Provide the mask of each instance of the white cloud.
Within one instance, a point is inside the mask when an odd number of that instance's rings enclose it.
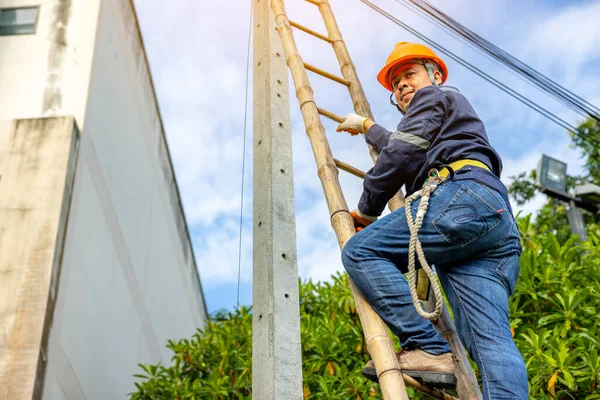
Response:
[[[344,271],[341,261],[341,257],[339,248],[336,243],[335,245],[324,246],[320,246],[308,252],[300,259],[298,265],[300,278],[309,278],[315,281],[326,281],[330,280],[332,275],[339,271]]]
[[[600,57],[600,48],[597,44],[600,40],[600,30],[598,30],[598,17],[600,13],[600,1],[569,5],[559,12],[544,20],[544,23],[535,24],[524,47],[525,51],[529,52],[544,65],[555,64],[568,67],[576,72],[589,60]],[[546,47],[552,47],[552,52],[547,51]]]
[[[219,222],[203,230],[194,232],[192,241],[194,245],[196,258],[203,284],[209,286],[232,282],[236,281],[239,268],[241,281],[250,281],[252,270],[252,237],[248,233],[251,229],[245,228],[240,249],[238,224],[236,220],[223,218]],[[241,253],[241,261],[239,256]]]

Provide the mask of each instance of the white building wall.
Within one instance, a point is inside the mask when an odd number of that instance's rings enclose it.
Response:
[[[188,337],[204,324],[206,309],[151,80],[132,2],[128,0],[0,0],[0,8],[42,4],[36,35],[0,37],[0,151],[2,147],[4,128],[12,119],[54,115],[75,115],[81,131],[81,145],[69,218],[56,307],[48,345],[48,358],[43,399],[94,399],[123,398],[134,389],[132,374],[138,371],[137,363],[170,363],[171,354],[165,347],[167,340]]]
[[[0,122],[16,119],[21,119],[65,115],[74,115],[81,128],[85,111],[98,15],[99,0],[0,0],[0,8],[39,6],[40,10],[35,35],[0,36]]]

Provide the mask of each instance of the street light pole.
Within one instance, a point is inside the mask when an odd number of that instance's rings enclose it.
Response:
[[[570,227],[572,233],[580,236],[581,240],[587,241],[587,237],[584,220],[579,209],[576,205],[574,200],[570,200],[568,204],[567,212],[567,216]]]
[[[573,196],[567,193],[566,183],[567,181],[567,164],[563,162],[542,154],[542,156],[538,164],[537,175],[537,183],[541,192],[549,196],[564,202],[568,204],[567,211],[567,216],[570,228],[572,233],[580,236],[583,241],[587,241],[587,236],[585,228],[585,224],[579,208],[582,208],[593,213],[598,213],[598,202],[592,200],[600,198],[600,187],[589,184],[576,188],[576,193],[579,197]]]

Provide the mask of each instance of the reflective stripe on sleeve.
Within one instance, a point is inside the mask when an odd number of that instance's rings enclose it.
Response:
[[[442,91],[446,92],[450,91],[458,93],[460,93],[461,92],[457,89],[452,87],[445,86],[441,86],[438,88]]]
[[[400,140],[414,145],[424,149],[428,149],[430,145],[429,141],[419,136],[413,134],[400,131],[396,131],[390,136],[390,140]]]

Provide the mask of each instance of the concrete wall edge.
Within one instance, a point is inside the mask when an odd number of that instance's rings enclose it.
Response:
[[[205,297],[196,260],[192,241],[182,201],[178,183],[175,174],[170,151],[167,140],[163,121],[152,75],[150,65],[148,59],[135,5],[133,0],[128,0],[132,8],[137,31],[139,35],[141,48],[145,64],[149,72],[149,80],[154,104],[155,104],[158,119],[160,126],[161,138],[165,147],[168,157],[171,177],[174,183],[175,192],[184,224],[186,235],[192,256],[192,260],[194,267],[194,272],[197,278],[197,283],[201,293],[204,310],[206,311],[207,316],[209,315]]]

